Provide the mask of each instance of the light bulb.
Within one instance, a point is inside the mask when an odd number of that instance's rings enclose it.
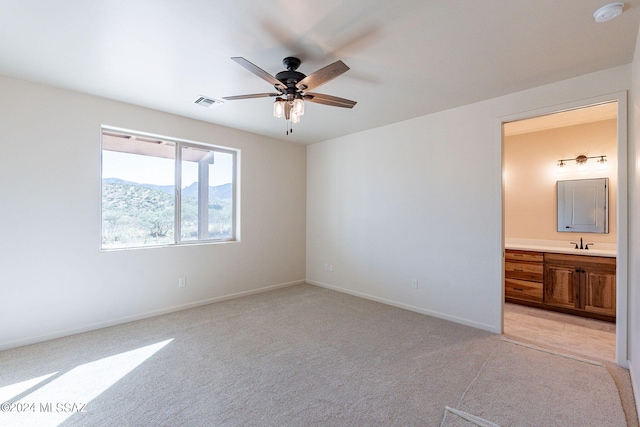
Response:
[[[578,171],[583,172],[587,169],[586,165],[588,158],[587,156],[583,155],[578,155],[575,160],[576,162]]]
[[[283,99],[278,97],[274,103],[273,115],[277,118],[281,118],[284,117],[284,110],[285,108]]]
[[[607,159],[604,157],[606,156],[601,156],[600,159],[597,160],[598,166],[599,169],[602,170],[606,169],[607,165]]]
[[[565,173],[567,168],[566,169],[566,164],[561,160],[560,160],[557,166],[558,166],[558,173],[562,173],[561,174]]]
[[[300,98],[296,98],[293,102],[293,111],[297,116],[301,116],[304,115],[304,101]]]

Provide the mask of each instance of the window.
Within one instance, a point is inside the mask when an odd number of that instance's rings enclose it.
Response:
[[[236,235],[236,209],[235,182],[237,151],[229,149],[139,134],[127,133],[104,128],[102,134],[102,249],[110,249],[234,240]]]

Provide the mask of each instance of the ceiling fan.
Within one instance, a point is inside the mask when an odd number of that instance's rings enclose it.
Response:
[[[222,97],[226,100],[235,100],[268,97],[276,97],[274,104],[274,116],[278,118],[284,117],[287,121],[287,136],[292,130],[291,125],[300,121],[300,117],[304,114],[304,101],[344,108],[353,108],[357,102],[343,98],[308,91],[328,82],[349,70],[349,67],[339,60],[307,76],[297,70],[301,63],[300,59],[293,57],[285,57],[282,62],[286,70],[277,73],[275,77],[242,57],[232,57],[231,59],[251,72],[274,86],[276,92]]]

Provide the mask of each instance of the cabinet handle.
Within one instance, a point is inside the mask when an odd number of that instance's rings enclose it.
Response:
[[[514,290],[519,291],[523,291],[523,288],[513,288]]]
[[[517,272],[523,272],[523,269],[515,269],[514,267],[514,271]]]

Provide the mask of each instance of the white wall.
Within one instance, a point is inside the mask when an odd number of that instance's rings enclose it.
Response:
[[[629,98],[630,110],[630,129],[629,160],[630,186],[629,190],[630,198],[630,211],[629,222],[630,226],[629,283],[629,350],[630,372],[635,393],[636,404],[640,409],[640,257],[640,226],[638,222],[640,218],[640,80],[640,34],[639,32],[632,67],[632,90]]]
[[[134,106],[0,76],[0,247],[0,349],[6,348],[129,320],[267,287],[302,281],[305,277],[305,225],[306,147]],[[100,252],[100,130],[102,124],[241,149],[241,242],[152,249]],[[187,277],[187,287],[178,289],[178,277]]]
[[[309,146],[307,154],[307,281],[312,283],[379,300],[496,332],[501,328],[502,265],[501,144],[499,118],[630,89],[631,79],[630,65],[612,69],[379,128]],[[411,279],[418,279],[418,289],[411,288]],[[333,265],[333,272],[324,270],[324,263]]]

